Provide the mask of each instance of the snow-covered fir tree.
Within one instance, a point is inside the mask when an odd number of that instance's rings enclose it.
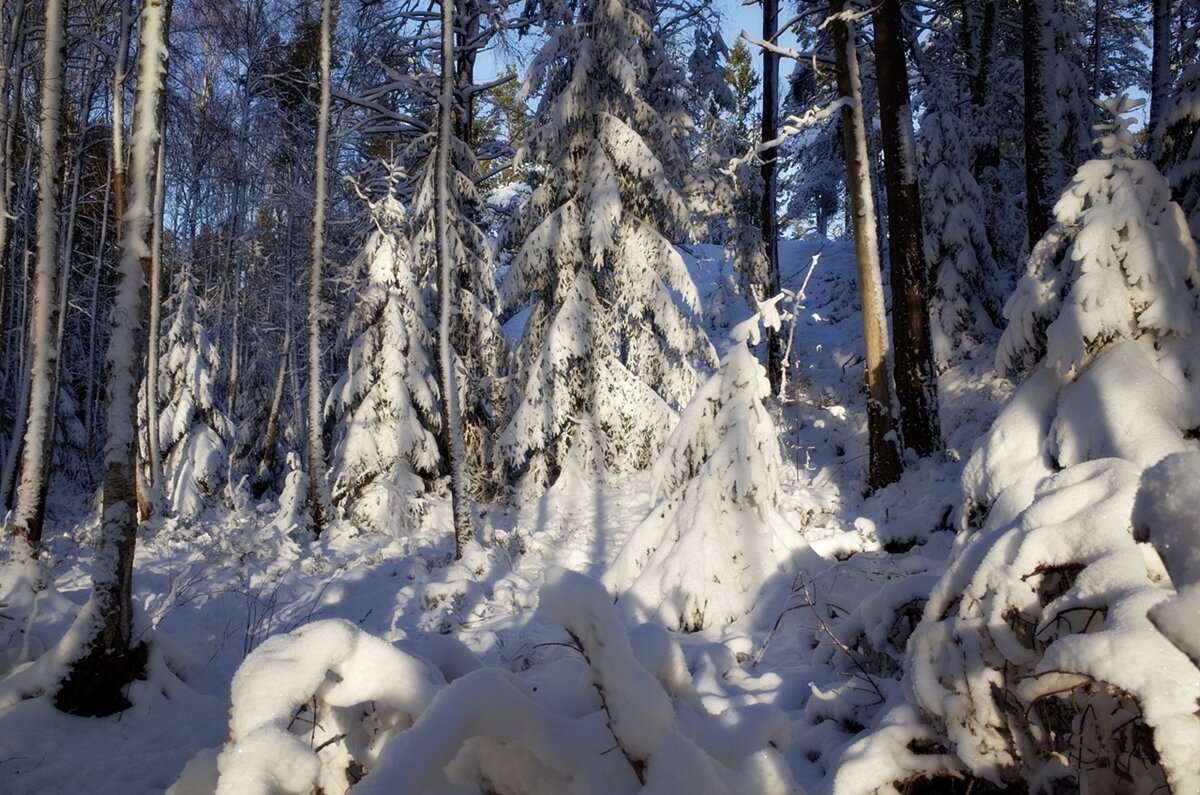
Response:
[[[200,317],[199,299],[194,295],[191,275],[183,274],[175,298],[176,307],[164,340],[159,375],[159,392],[165,401],[158,416],[160,438],[164,454],[165,495],[172,513],[184,520],[194,519],[223,486],[227,475],[228,443],[233,437],[233,427],[218,397],[216,380],[220,369],[219,353]]]
[[[503,410],[505,395],[501,374],[506,370],[508,351],[496,312],[497,294],[491,245],[480,225],[485,217],[484,203],[473,177],[481,171],[471,146],[454,135],[450,141],[450,167],[448,207],[451,217],[447,230],[454,267],[450,322],[450,337],[464,444],[464,474],[468,491],[477,498],[491,497],[498,486],[492,447],[499,413]],[[436,209],[437,171],[432,151],[417,166],[412,225],[416,269],[427,285],[437,281],[437,234]],[[433,138],[426,136],[413,147],[427,151]]]
[[[697,322],[700,298],[683,261],[671,243],[690,223],[680,175],[689,163],[681,147],[688,120],[674,86],[675,70],[660,68],[665,60],[662,45],[652,33],[649,9],[635,0],[584,0],[578,8],[548,3],[545,11],[555,18],[547,44],[531,64],[525,91],[542,93],[538,124],[531,131],[517,161],[531,159],[545,169],[545,178],[505,232],[504,242],[515,251],[501,292],[507,310],[529,309],[517,357],[517,387],[522,393],[500,438],[500,455],[535,492],[554,479],[571,444],[599,445],[608,469],[649,465],[673,423],[673,407],[681,404],[696,387],[695,362],[714,360],[711,345]],[[573,439],[585,432],[596,438]]]
[[[967,127],[956,112],[952,84],[942,83],[927,93],[927,110],[919,126],[923,153],[923,197],[925,204],[925,254],[932,270],[933,290],[931,305],[935,351],[941,366],[948,365],[956,354],[970,349],[994,332],[1000,313],[995,284],[997,269],[984,222],[982,191],[971,171],[970,135]]]
[[[1022,371],[1043,360],[1064,373],[1082,369],[1099,349],[1118,338],[1133,339],[1149,332],[1157,337],[1190,333],[1195,324],[1196,247],[1188,232],[1181,208],[1172,201],[1169,183],[1150,162],[1134,157],[1135,143],[1129,128],[1134,118],[1120,116],[1141,106],[1123,96],[1105,101],[1102,106],[1116,119],[1112,124],[1097,126],[1107,134],[1097,140],[1106,157],[1085,162],[1055,206],[1055,225],[1031,251],[1028,270],[1003,310],[1009,322],[997,352],[997,368],[1003,371]]]
[[[606,574],[606,584],[620,594],[622,609],[640,620],[656,619],[671,629],[692,630],[732,621],[749,612],[769,575],[777,571],[783,554],[792,545],[785,540],[790,528],[778,510],[781,457],[777,431],[762,401],[771,394],[767,374],[749,347],[758,343],[763,319],[758,314],[731,330],[733,344],[720,363],[718,372],[706,380],[685,408],[652,472],[652,489],[657,505],[646,520],[634,529]],[[778,317],[772,302],[763,308],[777,326]]]
[[[415,498],[426,490],[427,480],[436,476],[441,459],[435,436],[439,421],[438,396],[424,293],[419,286],[407,228],[405,208],[392,192],[370,205],[372,228],[352,270],[357,275],[358,295],[341,331],[350,344],[346,369],[331,391],[329,401],[338,418],[330,469],[333,501],[357,524],[383,532],[402,533],[413,528]]]

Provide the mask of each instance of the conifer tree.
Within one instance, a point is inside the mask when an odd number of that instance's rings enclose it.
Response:
[[[669,628],[691,630],[731,622],[749,611],[767,578],[776,570],[790,544],[785,540],[790,528],[777,509],[782,462],[776,429],[763,402],[772,393],[766,371],[749,348],[759,342],[761,326],[780,324],[772,301],[759,313],[731,330],[733,344],[720,363],[718,372],[708,378],[689,402],[652,471],[652,489],[656,505],[650,516],[634,529],[606,574],[606,583],[625,597],[625,611],[642,621],[653,615]]]
[[[984,221],[984,195],[972,172],[969,129],[956,110],[955,91],[949,81],[941,81],[926,93],[928,108],[919,127],[924,157],[923,168],[926,233],[925,240],[925,258],[930,263],[933,288],[931,299],[935,350],[941,365],[948,365],[956,357],[976,346],[993,333],[1000,318],[999,302],[992,291],[997,269]]]
[[[412,529],[412,500],[425,490],[425,480],[435,476],[441,460],[434,434],[438,427],[438,388],[433,379],[432,335],[428,327],[424,293],[419,287],[409,240],[405,209],[393,192],[371,204],[372,229],[353,267],[359,289],[342,331],[350,345],[346,370],[332,390],[330,400],[339,417],[331,459],[332,495],[334,503],[345,510],[353,522],[381,531],[399,533]]]
[[[1078,373],[1104,346],[1118,339],[1133,339],[1149,333],[1159,337],[1190,334],[1195,325],[1194,287],[1198,280],[1196,245],[1188,234],[1182,209],[1173,202],[1167,181],[1150,162],[1135,157],[1135,140],[1129,129],[1135,119],[1123,115],[1142,105],[1123,95],[1100,103],[1114,118],[1113,123],[1097,126],[1105,133],[1098,141],[1105,158],[1085,162],[1054,207],[1056,222],[1030,254],[1029,267],[1003,311],[1009,322],[997,353],[997,370],[1022,372],[1040,360],[1064,374]]]
[[[545,8],[565,13],[552,26],[548,43],[532,63],[525,88],[543,92],[538,120],[517,160],[531,159],[545,170],[545,178],[507,229],[503,241],[515,252],[501,291],[507,309],[530,308],[518,355],[517,385],[522,394],[500,439],[502,458],[536,491],[555,479],[571,443],[601,449],[605,467],[616,469],[647,466],[673,423],[672,413],[696,388],[695,362],[714,360],[711,345],[696,321],[700,296],[671,240],[687,231],[689,216],[679,177],[689,161],[681,148],[687,123],[674,86],[674,70],[659,67],[666,55],[652,31],[648,9],[638,1],[582,2],[577,17],[555,3]]]
[[[172,512],[181,519],[190,520],[198,514],[225,483],[228,460],[228,442],[233,438],[233,426],[216,396],[217,379],[220,367],[219,353],[205,326],[200,322],[198,300],[194,294],[191,276],[186,273],[181,279],[176,298],[177,307],[165,340],[165,354],[162,358],[159,376],[159,391],[166,401],[158,416],[159,430],[158,437],[165,451],[164,476],[167,484],[166,495]]]

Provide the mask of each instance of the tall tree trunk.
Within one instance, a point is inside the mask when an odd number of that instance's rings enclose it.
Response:
[[[1050,124],[1050,111],[1046,72],[1048,51],[1051,46],[1048,14],[1053,12],[1046,7],[1047,0],[1021,0],[1023,36],[1024,84],[1024,127],[1027,234],[1029,248],[1043,237],[1050,226],[1054,187],[1052,186],[1050,152],[1056,145],[1056,135]]]
[[[9,106],[17,103],[16,93],[21,86],[15,85],[12,101],[9,97],[9,88],[15,84],[11,77],[21,37],[24,33],[25,0],[18,0],[13,9],[11,19],[12,27],[3,43],[5,48],[0,57],[0,316],[4,312],[7,280],[9,212],[9,200],[12,182],[12,170],[11,163],[14,135],[9,122]],[[4,350],[4,329],[0,327],[0,353]]]
[[[439,337],[439,363],[442,398],[443,427],[446,438],[451,480],[451,497],[455,539],[455,559],[461,559],[464,548],[473,535],[466,499],[464,470],[465,454],[454,353],[451,340],[451,315],[455,308],[454,294],[455,290],[454,265],[450,242],[450,186],[451,148],[454,136],[453,118],[454,78],[453,0],[441,0],[441,82],[436,160],[436,199],[437,255],[440,288]]]
[[[315,194],[313,216],[313,231],[308,300],[308,476],[308,506],[314,533],[320,535],[330,515],[324,485],[324,453],[322,415],[320,314],[327,192],[327,155],[331,92],[331,52],[332,0],[323,0],[320,35],[320,92],[315,159]]]
[[[34,554],[40,542],[43,528],[55,406],[54,374],[58,355],[55,334],[57,310],[55,288],[58,254],[59,146],[63,83],[64,17],[64,0],[47,0],[45,8],[45,36],[42,83],[38,189],[37,254],[32,315],[30,323],[30,390],[22,453],[20,482],[17,488],[14,533],[24,545],[26,554]]]
[[[158,386],[161,321],[161,264],[163,217],[165,208],[165,116],[159,120],[160,141],[157,157],[154,196],[154,215],[151,236],[150,268],[148,276],[149,286],[149,317],[147,337],[146,378],[146,434],[149,490],[153,502],[158,503],[162,496],[163,482],[162,455],[159,429]]]
[[[997,5],[995,0],[986,0],[983,9],[983,16],[980,28],[973,73],[971,77],[971,106],[977,116],[982,114],[987,103],[989,79],[995,55],[997,35]],[[987,138],[976,145],[972,170],[976,180],[982,184],[987,169],[998,167],[1000,160],[999,149],[994,130],[989,132]]]
[[[868,436],[870,455],[868,481],[871,488],[880,488],[898,479],[902,471],[902,461],[895,434],[895,419],[890,391],[887,357],[889,342],[886,320],[875,213],[857,51],[855,23],[843,15],[831,24],[837,61],[839,93],[845,102],[842,109],[845,154],[854,234],[866,356],[865,373],[868,396]],[[831,0],[831,14],[837,15],[849,10],[850,3],[839,0]]]
[[[929,271],[924,252],[924,232],[907,73],[900,0],[882,0],[874,9],[875,47],[887,207],[895,361],[895,380],[904,445],[924,458],[942,448],[938,415],[937,384],[932,347],[928,305]]]
[[[1101,90],[1100,86],[1101,72],[1101,53],[1105,6],[1104,0],[1093,0],[1092,34],[1089,52],[1089,87],[1090,97],[1094,99],[1100,98]]]
[[[1170,66],[1171,36],[1171,0],[1152,0],[1152,42],[1151,65],[1151,91],[1148,127],[1150,159],[1159,164],[1162,154],[1162,132],[1159,128],[1162,117],[1170,98],[1171,83]]]
[[[116,62],[113,75],[111,104],[112,108],[111,136],[112,152],[112,193],[114,205],[114,216],[117,233],[116,238],[119,244],[123,233],[122,227],[125,210],[125,150],[123,137],[124,121],[124,88],[127,75],[127,64],[133,20],[133,0],[121,0],[118,10],[118,40],[116,54]]]
[[[286,377],[291,351],[291,322],[285,324],[285,332],[282,353],[279,359],[279,365],[265,432],[262,457],[258,466],[252,493],[255,499],[261,498],[273,482],[276,462],[276,451],[281,421],[281,411],[286,382]]]
[[[86,715],[108,715],[129,706],[123,690],[144,668],[146,654],[144,642],[135,644],[132,633],[132,568],[138,521],[136,485],[138,389],[144,357],[145,274],[149,264],[153,201],[152,183],[158,139],[158,122],[167,48],[165,36],[170,0],[146,0],[141,11],[137,85],[129,175],[129,200],[118,271],[118,292],[112,308],[111,337],[108,350],[107,409],[107,436],[104,465],[100,543],[91,599],[81,612],[75,630],[82,639],[81,656],[70,665],[54,703],[63,711]]]
[[[760,226],[764,247],[766,273],[759,275],[762,283],[754,286],[762,293],[755,298],[762,299],[771,298],[780,292],[777,214],[777,147],[764,154],[761,167],[763,194],[760,209]],[[778,92],[779,56],[764,47],[763,52],[763,78],[761,140],[766,142],[776,139],[778,123]],[[783,382],[783,338],[777,328],[766,330],[767,360],[767,372],[772,391],[777,394]],[[763,0],[762,39],[777,45],[779,0]]]

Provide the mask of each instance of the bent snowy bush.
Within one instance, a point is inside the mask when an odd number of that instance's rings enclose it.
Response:
[[[748,704],[714,715],[704,709],[679,648],[660,627],[644,626],[629,636],[613,611],[611,599],[599,582],[561,570],[552,572],[540,594],[539,617],[565,627],[574,649],[519,674],[499,669],[476,669],[445,685],[432,667],[343,621],[323,621],[268,640],[247,658],[234,680],[229,742],[215,759],[211,752],[196,758],[173,793],[207,793],[205,766],[217,766],[216,793],[332,793],[448,795],[472,792],[520,795],[625,795],[659,793],[784,795],[798,791],[781,752],[788,744],[790,727],[783,711],[765,704]]]

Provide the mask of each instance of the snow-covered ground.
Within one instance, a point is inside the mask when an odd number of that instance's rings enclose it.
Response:
[[[915,748],[924,738],[900,682],[905,645],[955,546],[962,466],[1013,388],[993,373],[990,352],[943,373],[940,385],[945,457],[911,463],[901,481],[868,497],[861,341],[852,250],[846,243],[809,240],[784,243],[785,288],[804,289],[791,339],[792,375],[777,423],[784,455],[779,510],[788,527],[788,564],[764,583],[749,614],[731,623],[682,634],[621,625],[600,585],[563,570],[602,579],[628,536],[654,507],[644,473],[597,483],[567,473],[545,497],[528,505],[478,509],[479,545],[455,563],[448,507],[433,501],[417,532],[401,539],[336,524],[317,541],[301,538],[270,503],[237,515],[209,513],[187,523],[152,521],[138,542],[134,599],[153,644],[149,676],[130,688],[131,709],[109,719],[85,719],[58,713],[46,697],[17,700],[0,684],[0,793],[161,793],[188,771],[176,792],[212,792],[219,766],[222,792],[268,792],[322,760],[326,793],[367,771],[356,791],[457,792],[448,781],[484,781],[497,792],[746,792],[866,792],[920,771],[954,768],[944,754]],[[54,588],[44,591],[28,636],[0,604],[0,645],[8,658],[30,659],[60,636],[87,595],[96,510],[89,497],[56,497],[47,537]],[[718,343],[750,310],[730,289],[729,272],[703,248],[693,263]]]

